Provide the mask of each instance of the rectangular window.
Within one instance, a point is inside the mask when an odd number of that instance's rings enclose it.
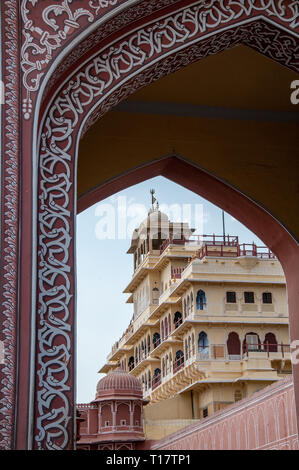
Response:
[[[254,292],[244,292],[244,299],[245,303],[254,303]]]
[[[236,303],[236,292],[226,292],[226,302],[229,303]]]
[[[270,292],[266,292],[262,294],[263,302],[265,304],[272,304],[272,294]]]
[[[203,418],[209,417],[208,416],[208,408],[204,408],[203,411]]]
[[[122,426],[126,426],[126,420],[120,420],[120,425]]]

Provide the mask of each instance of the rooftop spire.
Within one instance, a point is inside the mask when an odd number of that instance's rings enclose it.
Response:
[[[157,200],[154,196],[155,192],[155,189],[150,189],[150,193],[152,197],[152,205],[150,211],[150,213],[155,211],[159,209],[159,204]],[[156,203],[156,208],[154,205],[155,201]]]

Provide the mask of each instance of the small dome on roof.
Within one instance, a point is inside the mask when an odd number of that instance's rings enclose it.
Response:
[[[159,210],[152,210],[148,213],[148,217],[141,222],[140,227],[144,225],[149,226],[151,225],[149,224],[154,224],[156,225],[162,223],[160,222],[168,223],[169,221],[169,217],[164,213]]]
[[[142,398],[142,389],[140,381],[135,377],[131,375],[119,367],[100,380],[97,385],[96,392],[96,399],[107,397],[108,394],[115,395],[123,395],[125,396],[130,395]]]

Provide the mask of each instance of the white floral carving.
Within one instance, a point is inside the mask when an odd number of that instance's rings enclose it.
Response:
[[[2,161],[1,169],[3,186],[2,191],[2,203],[3,223],[1,227],[1,239],[0,254],[3,276],[2,280],[0,322],[0,332],[4,347],[1,352],[4,356],[4,362],[1,368],[0,393],[0,449],[7,450],[13,448],[13,437],[15,402],[16,368],[15,358],[16,352],[16,332],[18,303],[17,299],[18,269],[18,248],[19,174],[19,99],[19,87],[18,24],[18,6],[16,1],[6,0],[4,6],[2,39],[3,75],[6,81],[5,92],[5,102],[3,106],[2,123],[3,138]]]
[[[82,0],[82,7],[78,8],[72,5],[73,0],[64,0],[58,4],[52,4],[44,8],[42,14],[43,21],[34,19],[34,9],[41,0],[22,0],[21,11],[23,22],[23,34],[24,38],[21,53],[21,61],[23,73],[23,84],[26,91],[26,97],[23,102],[23,112],[25,119],[30,119],[33,104],[32,97],[38,90],[46,68],[53,58],[53,54],[57,52],[71,35],[75,35],[82,27],[79,21],[81,17],[87,18],[87,22],[91,22],[106,9],[113,7],[126,2],[126,0]],[[256,13],[261,13],[265,16],[286,25],[290,29],[297,30],[299,18],[299,6],[298,1],[282,0],[245,0],[241,1],[229,0],[202,0],[198,3],[200,10],[198,21],[198,28],[203,33],[218,26],[240,19],[244,15],[248,17]],[[148,7],[155,2],[147,0]],[[171,4],[173,0],[167,2]]]
[[[52,59],[54,51],[60,48],[67,38],[75,30],[82,29],[79,21],[81,17],[87,17],[88,22],[92,22],[95,17],[91,10],[87,2],[87,8],[77,8],[72,6],[72,0],[64,0],[59,4],[50,5],[44,8],[42,12],[42,20],[35,24],[30,17],[35,11],[29,7],[28,1],[32,7],[36,6],[39,0],[22,0],[21,11],[24,26],[23,31],[24,38],[21,51],[23,76],[23,84],[26,90],[27,95],[23,102],[23,112],[25,119],[29,119],[32,111],[32,100],[31,95],[39,89],[44,72],[45,67],[49,64]]]

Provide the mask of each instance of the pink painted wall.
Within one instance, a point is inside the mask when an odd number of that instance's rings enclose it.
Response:
[[[293,383],[291,375],[271,385],[243,400],[230,406],[197,424],[189,426],[159,441],[145,443],[142,447],[160,450],[216,450],[221,449],[244,450],[249,449],[264,450],[268,449],[299,450],[296,420]]]

